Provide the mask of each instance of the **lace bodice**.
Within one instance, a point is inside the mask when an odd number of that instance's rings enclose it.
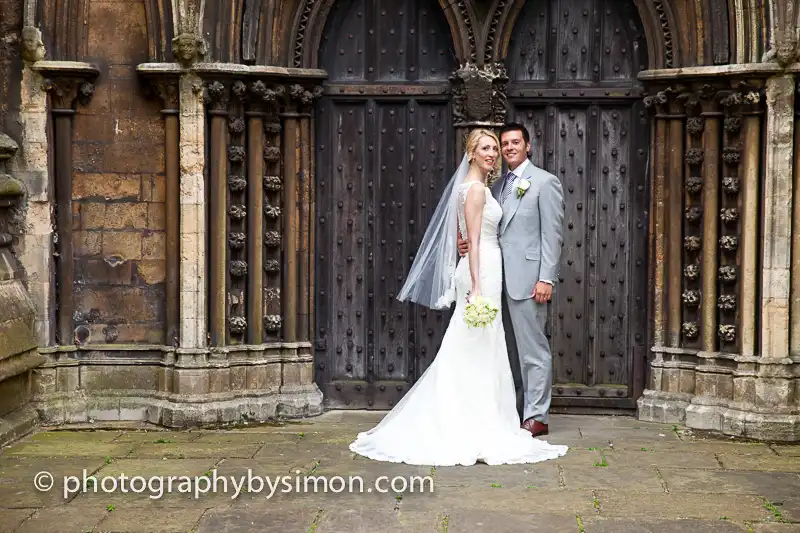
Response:
[[[479,182],[475,181],[471,181],[460,184],[458,192],[458,217],[460,234],[464,239],[468,239],[465,211],[465,205],[468,192],[471,187],[482,187],[486,195],[486,202],[484,206],[481,227],[481,234],[480,238],[481,244],[492,244],[497,242],[497,229],[503,214],[502,208],[493,196],[490,189]]]

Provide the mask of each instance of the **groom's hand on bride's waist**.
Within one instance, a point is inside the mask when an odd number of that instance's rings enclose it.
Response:
[[[459,253],[462,257],[467,254],[467,253],[469,249],[469,245],[468,241],[460,237],[458,239],[458,243],[457,245]]]

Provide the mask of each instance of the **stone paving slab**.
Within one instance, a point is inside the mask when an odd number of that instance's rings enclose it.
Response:
[[[613,517],[636,517],[666,519],[695,519],[716,520],[724,517],[737,522],[770,520],[773,514],[765,508],[763,500],[755,496],[736,494],[666,493],[643,493],[636,490],[626,490],[622,491],[596,491],[596,497],[599,503],[599,513],[604,516]]]
[[[688,519],[666,520],[636,519],[594,518],[584,522],[584,533],[691,533],[695,532],[712,533],[746,533],[746,528],[726,520],[700,520]]]
[[[228,430],[165,431],[122,425],[104,431],[88,425],[85,431],[39,431],[0,451],[0,533],[171,532],[211,533],[230,532],[322,533],[397,532],[474,533],[487,532],[668,533],[683,531],[703,533],[782,533],[800,530],[800,446],[761,444],[697,434],[676,426],[639,422],[632,418],[553,415],[548,442],[571,446],[565,457],[532,465],[449,467],[436,468],[374,462],[350,452],[347,447],[357,434],[374,426],[386,413],[339,411],[309,419],[239,427]],[[190,485],[154,500],[142,484],[143,493],[91,491],[62,497],[62,476],[79,475],[84,469],[97,480],[154,476],[196,479],[208,487],[195,496]],[[397,489],[380,492],[373,485],[380,476],[401,481],[429,479],[434,488],[425,492]],[[362,480],[353,491],[313,490],[336,478]],[[33,489],[33,477],[42,470],[54,473],[54,490],[43,492]],[[268,485],[234,488],[233,480],[243,481],[249,475],[267,477]],[[308,491],[292,484],[311,475]]]

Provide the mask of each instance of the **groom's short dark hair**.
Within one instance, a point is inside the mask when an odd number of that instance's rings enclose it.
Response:
[[[524,140],[526,144],[530,142],[530,135],[526,127],[519,123],[513,122],[509,122],[504,125],[501,129],[498,136],[501,140],[503,134],[507,132],[516,131],[521,131]]]

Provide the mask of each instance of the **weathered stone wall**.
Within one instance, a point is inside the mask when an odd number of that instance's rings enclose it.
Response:
[[[22,18],[23,3],[17,0],[0,0],[0,36],[4,37],[0,41],[0,85],[0,130],[11,136],[14,140],[20,140],[21,126],[17,120],[20,106],[20,96],[19,87],[21,76],[20,44],[23,16]]]
[[[76,341],[81,344],[130,343],[165,344],[164,312],[165,306],[165,232],[164,130],[159,102],[147,98],[135,72],[136,65],[147,60],[147,32],[144,2],[115,2],[91,1],[88,10],[88,60],[100,68],[95,94],[89,105],[80,107],[75,120],[73,179],[74,283],[75,295],[73,315]]]

